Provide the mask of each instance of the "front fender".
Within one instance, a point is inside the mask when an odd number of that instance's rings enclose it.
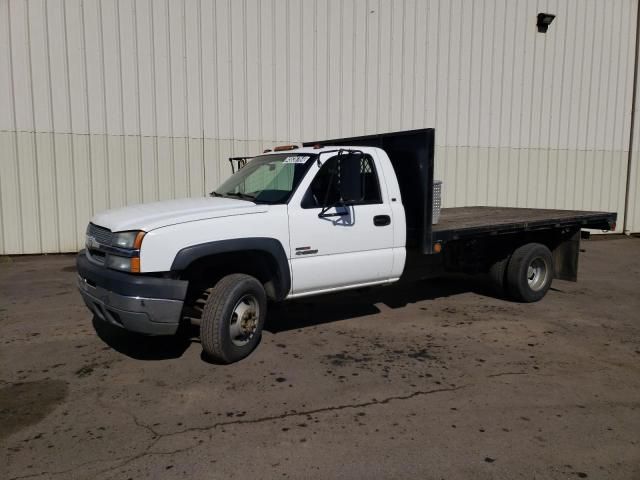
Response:
[[[291,276],[288,259],[285,251],[280,241],[272,238],[262,237],[255,237],[251,238],[245,238],[221,240],[203,243],[183,248],[176,255],[171,266],[171,271],[179,272],[185,270],[196,260],[213,255],[236,252],[249,251],[257,251],[264,252],[271,256],[275,261],[276,269],[275,275],[277,280],[276,292],[276,300],[282,300],[287,296],[291,288]]]

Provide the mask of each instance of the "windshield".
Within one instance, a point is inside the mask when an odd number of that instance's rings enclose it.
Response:
[[[266,203],[275,204],[287,202],[316,156],[315,154],[289,152],[287,153],[257,156],[218,187],[212,194],[213,195],[245,199],[259,203]]]

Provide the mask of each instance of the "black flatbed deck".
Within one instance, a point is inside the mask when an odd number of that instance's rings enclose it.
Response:
[[[520,208],[475,206],[442,209],[439,224],[433,225],[432,236],[433,242],[443,242],[471,237],[504,234],[553,228],[576,227],[594,229],[610,230],[615,229],[616,213],[562,210]]]

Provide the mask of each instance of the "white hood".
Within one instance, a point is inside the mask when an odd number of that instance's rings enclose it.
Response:
[[[235,215],[260,213],[267,211],[268,206],[263,204],[256,205],[252,202],[238,199],[215,197],[198,197],[164,201],[134,205],[122,208],[105,211],[94,216],[91,220],[93,224],[107,228],[114,232],[132,230],[140,230],[149,231],[166,226],[205,219]]]

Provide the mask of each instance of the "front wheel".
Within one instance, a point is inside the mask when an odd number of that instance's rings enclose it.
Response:
[[[222,278],[215,286],[207,291],[208,294],[201,317],[200,334],[201,344],[206,355],[216,361],[227,364],[238,361],[248,356],[255,348],[259,342],[266,315],[267,301],[263,286],[256,278],[243,274],[232,274]]]
[[[551,252],[545,245],[537,243],[529,243],[518,248],[514,251],[508,264],[506,273],[507,287],[509,294],[516,300],[523,302],[535,302],[543,298],[550,287],[553,277],[554,270],[552,256]]]

